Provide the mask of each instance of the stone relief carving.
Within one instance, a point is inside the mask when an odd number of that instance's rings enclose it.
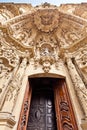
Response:
[[[6,9],[0,9],[0,24],[2,24],[7,20],[9,20],[12,16],[13,18],[13,14],[9,11]]]
[[[67,61],[67,65],[71,78],[75,89],[80,102],[82,106],[83,110],[85,114],[86,117],[87,115],[87,90],[82,80],[76,70],[75,67],[72,62],[71,59],[68,58]]]
[[[44,10],[39,10],[35,13],[34,18],[34,23],[38,29],[44,32],[50,32],[51,30],[51,32],[58,27],[59,19],[59,14],[58,10],[54,9],[54,11],[51,9],[45,9],[47,10],[42,9]]]
[[[65,19],[66,20],[61,19],[60,23],[60,27],[59,30],[56,31],[56,35],[58,39],[60,47],[62,48],[66,48],[70,46],[71,45],[75,44],[75,42],[77,42],[80,38],[81,40],[81,37],[85,36],[86,28],[85,30],[84,25],[82,28],[82,25],[79,25],[73,21],[68,21]],[[72,23],[72,27],[71,25]]]
[[[6,95],[7,90],[6,92],[8,84],[11,79],[13,70],[15,68],[13,66],[9,65],[9,61],[5,58],[4,57],[0,57],[0,110],[2,107],[2,105],[4,101],[4,99]]]
[[[87,78],[87,46],[86,46],[82,48],[81,49],[80,51],[76,53],[74,57],[75,57],[75,60],[84,78],[85,81]],[[87,84],[87,81],[84,82]],[[87,86],[87,85],[86,84],[86,86]]]
[[[22,79],[24,75],[25,70],[27,66],[27,60],[28,59],[24,58],[21,63],[19,67],[19,68],[16,73],[13,77],[12,81],[9,83],[6,95],[5,100],[5,102],[3,106],[3,110],[5,111],[5,106],[9,105],[9,110],[7,111],[12,112],[13,110],[15,105],[19,92],[19,91],[21,87]]]
[[[78,55],[77,54],[75,58],[80,68],[84,68],[87,67],[87,47],[84,48],[84,49],[80,51]]]
[[[10,38],[9,29],[1,27],[0,30],[1,33],[0,34],[1,39],[0,42],[0,47],[1,45],[0,51],[2,55],[2,52],[4,57],[4,53],[8,58],[8,54],[9,55],[9,59],[8,59],[11,65],[16,66],[16,65],[18,62],[20,58],[18,57],[25,57],[23,56],[28,57],[29,57],[29,58],[33,56],[33,48],[29,44],[28,48],[27,46],[23,46],[23,45],[19,43],[21,42],[15,41],[11,36]],[[10,58],[11,57],[13,56],[13,58]]]
[[[17,28],[16,26],[18,25],[14,26],[16,25],[13,26],[11,32],[12,30],[13,36],[16,40],[20,42],[20,44],[21,44],[27,47],[30,46],[32,46],[33,39],[35,39],[36,35],[35,29],[33,28],[32,27],[31,22],[30,24],[26,23],[22,23],[19,27],[19,24]],[[27,20],[27,22],[28,22],[28,21]],[[20,27],[21,26],[23,27]]]
[[[80,5],[76,6],[75,10],[73,11],[73,15],[74,14],[85,19],[87,19],[87,4],[78,4]]]
[[[10,83],[7,88],[8,88],[7,94],[6,97],[6,103],[4,103],[4,105],[3,110],[4,110],[6,106],[12,103],[12,106],[10,106],[10,111],[12,111],[17,99],[21,84],[22,77],[23,77],[22,73],[23,73],[26,67],[26,62],[23,63],[25,64],[20,64],[20,67],[19,65],[20,61],[20,57],[26,57],[30,62],[30,58],[34,58],[34,64],[36,68],[40,65],[45,73],[50,73],[48,72],[52,69],[51,68],[53,64],[57,69],[63,65],[63,61],[60,58],[60,52],[61,48],[68,48],[68,47],[72,48],[73,45],[82,38],[86,35],[85,21],[83,19],[82,22],[78,22],[78,19],[74,18],[74,16],[68,17],[70,16],[66,14],[62,16],[61,10],[60,12],[58,8],[58,7],[51,6],[48,4],[44,4],[41,9],[37,6],[36,9],[31,9],[31,11],[29,12],[24,13],[19,16],[12,19],[8,20],[7,16],[1,12],[0,16],[3,20],[7,19],[6,20],[8,21],[3,24],[4,27],[0,27],[0,39],[1,37],[0,44],[0,59],[1,57],[0,64],[0,77],[6,76],[11,70],[9,66],[5,66],[2,61],[2,58],[6,58],[9,63],[9,65],[15,68],[15,67],[19,66],[19,68],[19,69],[16,74],[15,77]],[[76,59],[81,68],[85,68],[86,66],[86,59],[87,52],[86,54],[86,49],[83,56],[83,52],[81,52],[82,57],[81,55],[80,61],[76,56]],[[80,80],[79,81],[78,76],[77,74],[73,76],[73,83],[75,80],[75,88],[78,88]],[[80,87],[77,93],[83,97],[83,95],[85,99],[84,101],[86,104],[86,98],[85,89],[80,89]],[[76,44],[77,48],[80,48],[81,46]],[[74,9],[75,11],[75,6],[71,11],[73,13]],[[61,52],[62,57],[65,52]],[[75,51],[75,48],[72,50]],[[78,80],[77,84],[76,80]],[[83,102],[83,98],[81,101]],[[70,72],[71,74],[71,69]]]
[[[5,60],[6,58],[9,62],[9,66],[10,65],[14,67],[19,63],[19,57],[16,52],[14,47],[3,46],[1,42],[0,47],[1,45],[0,50],[0,57],[5,57]]]
[[[51,5],[46,3],[42,5],[42,6],[29,9],[29,8],[25,9],[26,11],[25,13],[23,9],[21,11],[20,5],[17,5],[17,9],[15,13],[10,12],[4,9],[0,11],[0,21],[2,25],[0,25],[0,88],[0,109],[1,111],[1,107],[3,111],[8,111],[12,113],[15,108],[15,105],[22,85],[22,81],[27,65],[27,61],[26,59],[22,60],[21,64],[20,65],[20,61],[21,56],[22,58],[26,57],[30,63],[30,59],[31,57],[34,61],[34,66],[37,68],[41,67],[43,69],[44,73],[49,73],[52,67],[54,67],[58,70],[63,64],[64,54],[66,50],[62,50],[67,48],[68,52],[74,52],[76,51],[84,45],[85,46],[87,45],[86,40],[81,43],[80,40],[81,39],[86,36],[87,29],[86,25],[86,21],[83,20],[85,19],[80,19],[76,17],[73,15],[76,7],[72,5],[66,12],[67,12],[71,14],[72,15],[64,14],[62,16],[62,10],[60,10],[60,7],[50,6]],[[75,66],[72,65],[71,62],[67,62],[70,75],[73,83],[75,87],[76,92],[80,101],[85,114],[87,117],[87,92],[85,87],[78,74],[75,69]],[[82,71],[83,69],[87,75],[87,50],[85,47],[84,50],[79,53],[78,52],[79,58],[76,54],[76,61],[81,69]],[[78,16],[86,19],[86,12],[84,11],[85,12]],[[18,7],[21,14],[21,15],[18,14]],[[13,72],[16,67],[16,71],[13,75]],[[7,106],[9,106],[8,110],[7,110]],[[23,118],[24,120],[22,121],[25,121],[25,117]],[[14,17],[17,15],[19,15],[20,16]],[[6,63],[8,64],[6,67]],[[27,109],[25,106],[25,110]],[[12,8],[9,9],[13,10]],[[61,55],[60,53],[61,50]],[[6,95],[4,96],[1,95]]]
[[[53,64],[56,64],[58,61],[59,55],[58,57],[59,53],[59,49],[56,44],[56,41],[50,37],[49,38],[47,37],[46,39],[46,36],[42,36],[38,38],[36,45],[35,51],[36,53],[34,59],[35,63],[35,67],[37,67],[38,63],[41,65],[42,65],[42,69],[45,70],[43,71],[48,73],[51,68],[52,63]]]
[[[11,66],[7,66],[3,63],[5,62],[9,63],[8,62],[6,59],[2,58],[2,60],[0,57],[0,78],[2,78],[2,77],[7,75],[7,73],[8,73],[14,68]]]

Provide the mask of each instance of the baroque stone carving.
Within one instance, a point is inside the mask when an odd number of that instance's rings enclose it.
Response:
[[[15,76],[13,80],[12,78],[12,81],[9,83],[7,92],[5,100],[7,101],[4,103],[3,110],[5,109],[5,105],[9,105],[10,107],[8,111],[11,112],[13,111],[16,101],[18,96],[22,81],[23,76],[27,65],[27,60],[25,57],[22,62],[19,67],[19,68],[16,73],[16,76],[14,75]],[[8,104],[11,103],[10,105]]]
[[[48,73],[52,72],[51,70],[55,69],[55,72],[57,75],[56,70],[62,70],[64,69],[60,69],[63,65],[63,61],[65,58],[65,53],[68,52],[68,56],[73,55],[74,56],[77,63],[82,72],[84,71],[85,77],[87,77],[87,46],[86,48],[87,40],[87,13],[86,9],[87,3],[85,7],[82,3],[81,6],[75,4],[75,5],[70,4],[65,6],[61,5],[60,7],[54,6],[47,3],[45,3],[40,6],[36,6],[34,9],[31,5],[19,4],[4,4],[0,4],[0,110],[7,111],[12,113],[15,108],[15,105],[22,85],[22,81],[27,65],[27,60],[32,65],[34,65],[35,69],[40,70],[42,69],[44,73]],[[87,116],[87,92],[84,84],[78,74],[75,67],[71,62],[67,60],[67,64],[72,81],[78,97],[80,101],[81,105],[86,116]],[[64,130],[65,129],[73,129],[73,125],[69,123],[70,121],[68,117],[67,112],[69,109],[69,107],[66,101],[66,100],[60,102],[59,108],[61,112],[61,116]],[[28,110],[28,99],[26,99],[24,103],[23,116],[21,119],[21,128],[25,126],[26,120],[26,113]],[[65,112],[67,119],[63,116],[62,112]],[[41,113],[36,112],[36,117]],[[84,47],[84,49],[80,48]],[[37,72],[36,70],[35,73]]]
[[[76,7],[74,11],[73,10],[73,14],[74,14],[85,19],[87,19],[87,4],[86,3],[84,4],[80,4],[77,6]]]
[[[76,57],[75,58],[80,68],[83,69],[86,67],[87,67],[87,47],[84,47],[86,48],[82,48],[84,49],[78,53],[80,54],[76,55]]]
[[[38,39],[37,41],[37,45],[35,49],[35,53],[36,51],[34,60],[35,62],[35,67],[37,67],[38,62],[41,66],[42,64],[42,67],[45,73],[46,71],[48,73],[51,68],[52,63],[53,64],[56,64],[58,61],[58,57],[59,53],[58,55],[59,51],[58,53],[58,48],[54,39],[50,39],[53,41],[50,41],[49,37],[47,37],[43,36],[45,37],[40,37],[39,41]]]
[[[67,59],[67,66],[69,70],[70,75],[75,89],[80,102],[84,111],[85,115],[86,117],[87,115],[87,90],[82,80],[78,74],[75,68],[75,67],[72,62],[71,59]]]
[[[11,70],[12,72],[13,67],[11,66],[9,66],[7,59],[3,58],[0,58],[0,78],[2,78],[2,77],[7,75],[7,72],[8,74]],[[7,62],[7,66],[6,64]]]
[[[52,9],[48,9],[44,10],[45,9],[41,10],[38,10],[34,16],[34,23],[38,29],[44,32],[48,32],[52,31],[58,27],[59,18],[59,14],[58,10],[54,10],[54,12]]]
[[[61,18],[60,22],[60,26],[59,30],[56,31],[56,35],[58,39],[60,47],[63,48],[67,48],[74,44],[80,39],[81,39],[81,37],[85,36],[85,33],[86,31],[84,27],[85,26],[81,27],[83,25],[77,24],[75,21],[71,20],[73,21],[69,20],[67,22],[67,19]],[[72,23],[72,27],[71,25]]]

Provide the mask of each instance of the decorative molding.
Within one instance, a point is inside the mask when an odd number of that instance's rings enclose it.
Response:
[[[0,112],[0,127],[1,125],[6,126],[10,128],[13,128],[16,123],[16,122],[14,118],[11,113],[5,112]]]

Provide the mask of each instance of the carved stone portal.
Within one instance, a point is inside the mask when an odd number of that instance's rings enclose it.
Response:
[[[87,25],[87,4],[67,4],[59,6],[60,7],[56,6],[45,3],[39,6],[33,7],[29,4],[0,3],[0,112],[6,112],[10,113],[14,115],[16,120],[18,122],[20,110],[22,105],[19,100],[21,96],[23,100],[23,93],[25,89],[26,84],[24,84],[25,76],[27,80],[29,76],[35,75],[44,76],[52,75],[50,76],[56,75],[59,77],[65,77],[70,85],[74,89],[77,94],[76,96],[79,100],[78,104],[80,105],[79,110],[83,114],[79,115],[79,119],[77,119],[79,126],[82,118],[86,118],[87,114],[87,81]],[[63,111],[68,111],[68,106],[66,102],[60,101],[60,111],[65,110]],[[76,65],[69,61],[70,58],[74,58],[77,65],[78,71],[76,69]],[[15,126],[15,127],[11,129],[10,126],[8,126],[10,130],[17,130],[17,122]],[[16,107],[20,108],[17,114],[13,111],[17,110]],[[21,123],[25,123],[25,116],[23,116],[23,122]],[[27,110],[27,103],[28,105],[27,98],[25,104]],[[72,129],[72,125],[70,124],[68,129]],[[66,78],[70,76],[71,82]],[[75,104],[75,110],[77,110],[77,105]],[[84,76],[85,85],[82,79]],[[64,123],[64,130],[67,127]],[[67,66],[64,64],[67,60]],[[41,113],[37,112],[36,116]],[[71,98],[74,100],[73,102],[75,102],[75,98]],[[4,130],[3,129],[0,125],[0,129]],[[7,126],[5,130],[8,130]],[[15,103],[19,103],[19,106],[18,105]],[[73,70],[75,72],[73,75]],[[4,121],[4,126],[6,126]],[[81,74],[77,73],[80,72]],[[72,89],[70,88],[69,91]],[[78,113],[75,114],[78,115]],[[8,118],[8,113],[7,116]],[[14,127],[14,122],[13,125]]]

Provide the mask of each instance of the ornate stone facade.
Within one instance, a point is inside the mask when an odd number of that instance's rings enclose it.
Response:
[[[1,3],[0,6],[0,130],[17,130],[17,127],[20,113],[24,95],[24,90],[25,92],[28,77],[36,77],[40,76],[47,77],[65,77],[68,85],[68,89],[71,95],[70,94],[72,100],[73,108],[76,114],[77,123],[78,123],[79,130],[87,130],[87,10],[86,8],[87,4],[67,4],[59,6],[59,7],[45,3],[39,6],[33,7],[29,4],[11,4]],[[20,94],[22,99],[20,103],[19,102],[19,98]],[[76,64],[74,64],[72,60],[74,58]],[[80,117],[78,114],[77,109],[79,109]],[[75,102],[77,100],[79,108]],[[17,106],[19,109],[17,111]],[[71,90],[73,91],[71,94]],[[19,106],[18,106],[17,104],[18,102]]]

